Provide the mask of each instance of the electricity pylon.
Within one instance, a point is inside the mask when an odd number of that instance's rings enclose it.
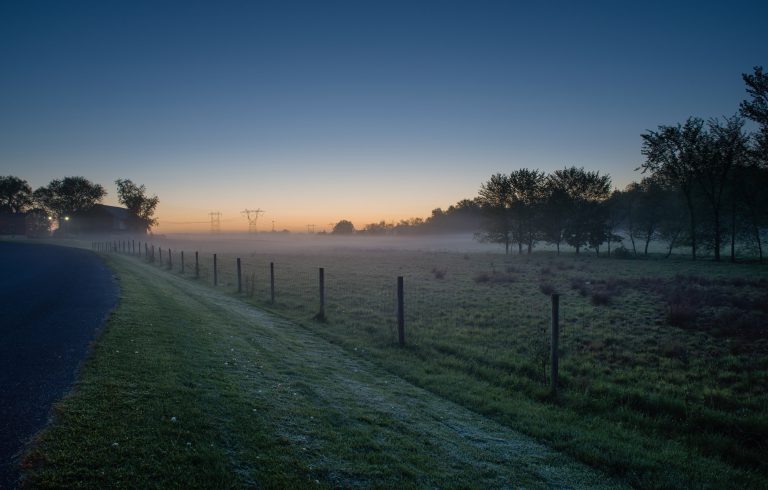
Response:
[[[220,232],[221,212],[209,212],[210,220],[210,231],[212,234],[216,234]]]
[[[254,210],[248,209],[243,210],[241,213],[248,220],[249,226],[249,233],[257,233],[257,226],[258,218],[260,215],[265,213],[265,211],[259,208]]]

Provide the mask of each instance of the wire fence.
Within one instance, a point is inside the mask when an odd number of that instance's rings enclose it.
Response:
[[[673,393],[678,399],[688,386],[697,386],[699,392],[717,388],[714,379],[689,358],[694,349],[712,349],[684,331],[671,331],[665,322],[663,306],[644,307],[649,301],[635,301],[634,295],[647,293],[630,290],[621,296],[619,305],[608,307],[618,286],[594,280],[599,274],[587,263],[535,257],[517,262],[484,255],[462,257],[414,252],[411,257],[394,254],[318,254],[276,253],[218,254],[169,249],[153,243],[126,241],[93,242],[94,250],[132,255],[172,273],[204,283],[298,322],[324,336],[349,347],[374,351],[382,358],[396,355],[391,349],[400,345],[398,314],[403,311],[405,346],[409,353],[448,369],[468,371],[478,380],[535,395],[543,389],[568,388],[587,397],[599,390],[615,393],[618,400],[624,391],[640,384],[650,395]],[[557,349],[552,352],[552,320],[558,321]],[[404,278],[403,304],[398,303],[397,278]],[[559,363],[559,379],[555,386],[551,366]],[[553,317],[552,304],[555,293],[558,298],[558,318]],[[685,384],[679,380],[681,368],[686,372]],[[669,339],[669,346],[658,345],[661,338]],[[321,299],[320,267],[324,273]]]

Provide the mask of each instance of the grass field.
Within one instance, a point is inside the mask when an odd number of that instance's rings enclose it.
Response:
[[[506,257],[496,254],[353,249],[265,251],[255,247],[218,255],[219,289],[235,293],[235,257],[243,259],[243,299],[300,323],[317,334],[415,384],[527,434],[640,488],[765,488],[768,470],[764,457],[768,449],[768,272],[764,266],[673,259],[627,260],[545,253]],[[561,392],[556,399],[547,393],[549,293],[561,293]],[[395,277],[405,276],[407,347],[396,346]],[[325,267],[327,298],[326,323],[312,320],[318,309],[317,269]],[[211,284],[211,255],[201,254],[201,283]],[[269,262],[276,264],[276,304],[269,303]],[[187,249],[186,276],[195,269]],[[179,276],[178,254],[172,272]]]
[[[24,459],[26,488],[262,488],[382,487],[543,488],[552,487],[615,488],[623,485],[498,423],[408,383],[359,355],[354,355],[290,321],[260,311],[231,296],[128,257],[112,255],[104,257],[117,276],[122,299],[87,358],[73,392],[54,407],[54,422],[40,434]]]

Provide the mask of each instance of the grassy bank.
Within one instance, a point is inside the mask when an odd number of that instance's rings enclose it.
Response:
[[[239,300],[129,258],[115,256],[106,258],[121,283],[122,299],[84,365],[74,391],[54,407],[54,422],[43,432],[25,458],[25,486],[33,488],[178,487],[182,488],[301,487],[335,486],[350,487],[479,487],[523,486],[527,488],[569,485],[577,487],[616,487],[616,483],[512,430],[405,382],[359,356],[354,356],[300,327],[250,308]]]
[[[240,254],[219,254],[219,288],[232,292],[236,286],[235,256],[243,258],[243,298],[292,319],[359,356],[370,358],[391,372],[517,430],[523,431],[596,467],[619,476],[640,488],[715,487],[719,488],[764,487],[768,472],[764,458],[768,429],[768,273],[763,265],[667,260],[621,260],[584,256],[542,254],[506,258],[500,255],[356,250],[345,249],[331,253],[256,251]],[[562,390],[557,400],[547,397],[547,327],[549,319],[548,292],[562,293]],[[405,275],[407,349],[397,349],[394,316],[395,276]],[[325,267],[328,323],[311,321],[318,308],[317,266]],[[269,303],[269,262],[275,262],[277,302]],[[210,255],[201,257],[201,282],[212,283]],[[191,276],[194,266],[187,253],[186,275]],[[172,270],[179,274],[178,260]]]

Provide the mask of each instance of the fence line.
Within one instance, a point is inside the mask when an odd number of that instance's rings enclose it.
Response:
[[[127,241],[123,244],[116,242],[93,242],[94,250],[134,256],[176,274],[231,291],[258,305],[276,309],[298,319],[327,321],[361,341],[385,344],[428,346],[433,350],[458,359],[475,359],[479,362],[493,364],[494,369],[530,371],[530,376],[549,385],[553,394],[557,392],[559,353],[572,347],[560,334],[558,294],[551,297],[542,295],[535,301],[516,293],[514,289],[505,285],[487,287],[487,297],[476,293],[478,279],[456,273],[452,277],[453,282],[444,280],[444,272],[433,270],[434,278],[427,279],[411,271],[371,273],[352,269],[343,271],[293,262],[280,262],[261,257],[236,257],[229,254],[221,257],[217,254],[203,255],[195,251],[193,274],[188,274],[185,251],[167,248],[167,260],[163,260],[163,248],[145,241],[143,258],[138,242],[138,255],[134,253],[135,244]],[[475,353],[471,346],[474,337],[494,338],[494,345]],[[521,367],[515,359],[520,357],[532,367]],[[179,258],[174,265],[173,257],[175,252]],[[455,288],[455,283],[463,284],[464,288]]]

